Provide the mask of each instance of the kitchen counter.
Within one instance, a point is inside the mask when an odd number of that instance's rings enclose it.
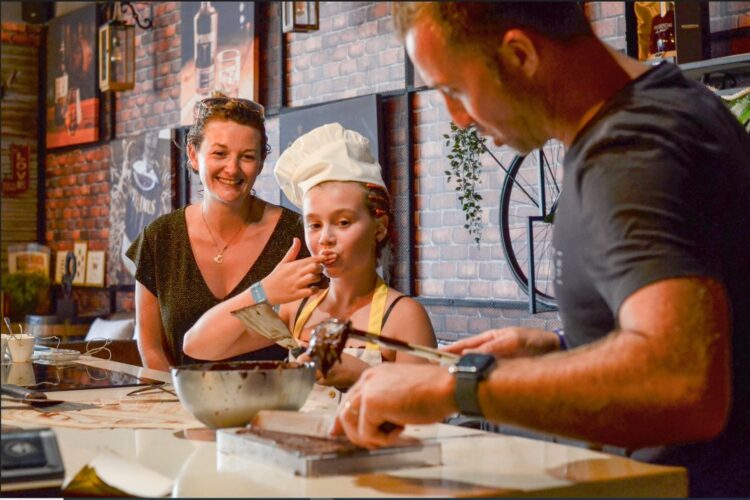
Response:
[[[49,393],[49,398],[105,404],[119,399],[122,404],[100,409],[61,414],[43,414],[34,410],[2,409],[3,425],[31,428],[46,425],[54,429],[61,449],[66,472],[66,482],[99,454],[112,453],[127,461],[165,476],[172,482],[171,494],[175,497],[385,497],[393,496],[460,497],[492,496],[533,497],[577,496],[581,497],[686,496],[687,478],[684,468],[652,465],[583,448],[441,424],[407,427],[406,434],[441,444],[443,465],[435,466],[313,478],[298,477],[267,464],[247,458],[219,453],[210,433],[167,394],[162,392],[162,400],[142,399],[132,418],[123,417],[124,411],[138,396],[126,396],[134,387],[114,388]],[[169,382],[170,374],[83,356],[81,363]],[[80,420],[66,420],[70,414]]]

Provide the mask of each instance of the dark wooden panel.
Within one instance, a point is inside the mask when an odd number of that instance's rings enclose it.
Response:
[[[37,183],[38,169],[37,142],[40,131],[38,126],[39,48],[29,45],[18,45],[3,42],[0,49],[0,56],[2,60],[2,79],[5,83],[13,72],[16,72],[10,84],[4,88],[2,103],[2,125],[0,135],[0,176],[8,178],[11,174],[10,144],[29,145],[29,187],[27,191],[13,196],[3,195],[0,209],[2,230],[0,264],[3,273],[8,271],[7,250],[8,244],[31,242],[37,242]]]

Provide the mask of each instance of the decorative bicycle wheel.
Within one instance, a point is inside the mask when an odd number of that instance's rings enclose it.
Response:
[[[554,259],[552,243],[552,228],[558,199],[562,186],[562,165],[564,150],[562,143],[555,141],[550,141],[542,148],[524,156],[518,156],[512,161],[502,188],[500,199],[500,220],[503,249],[513,276],[524,292],[529,293],[529,280],[533,283],[534,298],[536,303],[553,308],[557,306],[554,294]]]

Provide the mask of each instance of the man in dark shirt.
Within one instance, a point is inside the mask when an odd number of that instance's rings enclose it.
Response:
[[[563,186],[555,221],[556,291],[569,350],[560,353],[560,338],[553,332],[514,327],[492,331],[455,343],[446,350],[461,354],[470,348],[502,358],[492,367],[483,366],[468,397],[465,383],[441,366],[382,366],[367,371],[350,391],[337,416],[336,433],[344,432],[356,443],[371,447],[392,443],[404,424],[437,422],[458,410],[474,406],[488,419],[598,443],[639,450],[634,457],[688,467],[691,495],[740,496],[748,495],[750,331],[750,181],[750,139],[722,102],[699,84],[688,80],[670,63],[650,67],[605,46],[593,35],[578,3],[394,3],[395,21],[411,58],[426,83],[441,92],[454,122],[462,128],[474,124],[499,145],[506,144],[525,154],[555,137],[566,145]],[[384,434],[381,423],[396,423],[398,429]]]

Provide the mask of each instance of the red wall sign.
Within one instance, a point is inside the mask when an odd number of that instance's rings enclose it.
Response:
[[[11,177],[6,176],[2,180],[2,189],[3,195],[16,195],[27,191],[29,187],[29,164],[30,160],[29,145],[10,144],[11,168]]]

